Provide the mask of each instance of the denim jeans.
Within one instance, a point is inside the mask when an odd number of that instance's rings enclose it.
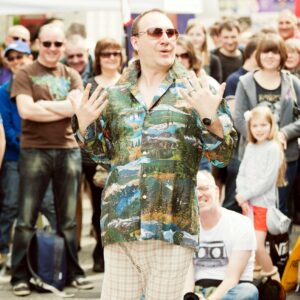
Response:
[[[258,290],[254,284],[250,283],[240,283],[228,291],[221,299],[222,300],[258,300],[258,296],[259,296]],[[201,290],[205,297],[205,293],[206,289],[204,288]]]
[[[5,253],[6,255],[9,251],[9,246],[11,239],[11,232],[12,226],[16,218],[17,218],[18,210],[19,178],[18,161],[4,161],[3,165],[0,179],[4,194],[2,205],[0,212],[0,253]],[[46,194],[42,203],[41,211],[47,218],[52,228],[56,228],[56,219],[53,199],[52,186],[50,181]]]
[[[294,181],[296,177],[297,172],[298,160],[291,162],[287,162],[286,179],[288,184],[284,187],[281,187],[278,189],[279,193],[279,207],[280,211],[286,215],[289,215],[289,207],[288,203],[289,197],[290,192],[293,186]]]
[[[33,233],[39,210],[48,185],[51,179],[53,184],[54,202],[57,220],[57,230],[58,234],[64,237],[67,251],[67,283],[70,283],[74,278],[84,276],[84,273],[78,263],[77,249],[76,244],[76,223],[75,218],[81,172],[81,157],[79,149],[22,149],[20,155],[20,178],[19,209],[14,239],[12,255],[12,274],[11,283],[14,285],[19,282],[28,282],[31,276],[26,261],[26,247]]]

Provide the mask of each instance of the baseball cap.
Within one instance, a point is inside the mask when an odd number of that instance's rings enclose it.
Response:
[[[13,50],[24,54],[31,54],[31,50],[28,44],[24,42],[20,41],[15,41],[11,43],[5,48],[3,55],[4,53],[4,57],[6,57],[9,51]]]

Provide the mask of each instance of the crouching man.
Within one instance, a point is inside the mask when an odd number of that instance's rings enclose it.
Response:
[[[201,299],[212,300],[220,299],[225,300],[237,299],[242,300],[258,300],[258,289],[252,284],[256,241],[253,226],[248,218],[235,212],[226,209],[221,206],[219,199],[219,191],[211,174],[206,171],[199,171],[197,175],[197,195],[200,212],[200,244],[194,256],[193,263],[190,268],[187,280],[189,291],[194,291],[199,294]]]

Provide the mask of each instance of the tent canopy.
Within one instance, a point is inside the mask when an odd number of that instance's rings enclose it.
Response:
[[[66,1],[58,0],[53,0],[49,1],[41,0],[0,0],[0,15],[38,14],[52,12],[63,12],[86,11],[94,11],[99,10],[112,11],[119,10],[121,6],[121,0],[64,0]],[[128,0],[129,5],[132,13],[139,13],[148,9],[155,8],[163,9],[171,13],[200,13],[202,10],[202,0],[150,0],[146,1],[136,0]]]

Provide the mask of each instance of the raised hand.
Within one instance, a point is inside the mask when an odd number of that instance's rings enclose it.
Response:
[[[213,94],[210,89],[205,72],[201,70],[199,78],[197,78],[195,73],[192,70],[191,75],[189,80],[185,78],[183,79],[185,84],[186,90],[181,90],[182,95],[189,104],[197,111],[201,118],[206,117],[211,117],[217,115],[217,110],[222,100],[222,98],[225,88],[225,83],[221,84],[216,94]]]
[[[102,87],[98,86],[90,97],[89,96],[91,88],[91,84],[88,84],[85,89],[81,96],[81,100],[76,94],[69,95],[68,99],[71,101],[73,108],[78,120],[79,128],[80,133],[83,134],[88,126],[99,117],[104,109],[108,105],[107,93]]]

